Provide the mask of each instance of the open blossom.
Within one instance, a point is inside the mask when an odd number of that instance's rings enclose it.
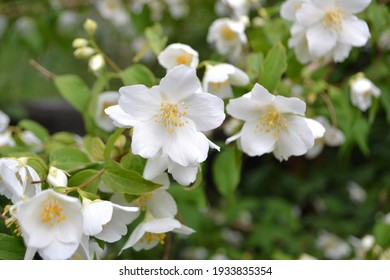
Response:
[[[43,259],[68,259],[77,249],[81,240],[83,227],[83,221],[80,201],[76,198],[60,194],[52,190],[45,190],[26,201],[21,201],[13,206],[12,212],[17,220],[20,227],[23,239],[30,255],[31,251],[37,251]]]
[[[205,73],[202,82],[204,91],[212,93],[218,96],[223,99],[233,97],[233,93],[231,85],[240,86],[246,86],[249,82],[249,77],[245,72],[238,68],[230,64],[219,64],[214,66],[212,65],[207,65]]]
[[[133,127],[132,143],[131,144],[132,152],[146,158],[153,158],[162,150],[172,161],[184,166],[202,162],[207,158],[208,151],[210,146],[215,147],[202,132],[211,130],[219,126],[225,118],[223,101],[219,98],[208,93],[200,92],[201,86],[194,69],[181,64],[169,71],[165,77],[161,80],[160,85],[149,88],[143,85],[135,85],[123,87],[119,91],[121,95],[118,102],[121,110],[130,116]],[[123,119],[116,120],[117,113],[109,115],[119,123],[124,123]],[[110,107],[105,111],[110,113]]]
[[[2,158],[0,161],[0,194],[5,196],[9,199],[14,203],[15,203],[27,197],[32,197],[38,193],[41,189],[41,185],[39,176],[35,170],[27,164],[27,158]]]
[[[207,38],[208,43],[215,44],[217,51],[221,54],[226,55],[230,54],[234,57],[240,54],[242,49],[243,45],[247,43],[247,38],[245,34],[245,23],[227,18],[220,18],[213,22],[208,31]]]
[[[350,95],[352,104],[357,107],[362,111],[366,111],[371,106],[372,102],[372,96],[377,98],[381,95],[381,90],[377,87],[368,79],[364,77],[364,74],[358,73],[355,78],[351,80],[350,85],[351,83]]]
[[[108,132],[113,131],[115,127],[112,122],[111,118],[105,113],[105,109],[118,103],[119,96],[118,92],[111,91],[109,92],[104,92],[98,95],[97,102],[97,107],[95,111],[95,121],[98,126],[102,129]]]
[[[304,117],[306,106],[302,100],[294,97],[288,98],[281,96],[275,96],[269,93],[265,88],[256,83],[252,91],[239,98],[231,99],[227,107],[227,113],[236,118],[245,121],[242,130],[237,134],[226,140],[230,142],[238,139],[241,149],[250,156],[260,156],[266,153],[272,152],[278,160],[286,160],[292,155],[297,156],[305,154],[309,149],[313,147],[315,139],[323,136],[325,131],[324,127],[318,122]]]
[[[158,56],[158,60],[161,66],[169,70],[176,66],[183,64],[193,68],[197,68],[199,61],[199,56],[198,52],[193,49],[189,46],[184,44],[179,43],[175,43],[167,46]]]
[[[361,12],[370,4],[371,0],[354,1],[344,0],[321,1],[319,0],[288,0],[281,6],[281,16],[286,19],[294,22],[291,32],[292,37],[289,41],[289,46],[295,49],[298,60],[302,63],[306,63],[324,57],[331,57],[335,62],[340,62],[346,59],[351,51],[352,47],[361,47],[365,45],[370,37],[370,33],[366,22],[357,18],[354,14]]]

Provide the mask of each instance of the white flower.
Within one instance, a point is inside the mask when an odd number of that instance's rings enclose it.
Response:
[[[109,201],[97,200],[92,201],[86,198],[83,198],[83,206],[82,211],[84,222],[83,230],[84,234],[92,236],[110,243],[118,241],[121,237],[127,233],[127,225],[136,219],[139,213],[137,207],[128,207],[115,204]]]
[[[160,65],[169,70],[176,66],[183,64],[193,68],[197,68],[199,61],[199,57],[198,52],[193,49],[189,46],[184,44],[179,43],[175,43],[167,46],[157,57]]]
[[[105,61],[103,55],[99,54],[97,54],[93,56],[89,59],[89,68],[94,72],[98,72],[103,69],[103,68],[105,65]]]
[[[247,43],[247,38],[245,34],[245,24],[240,21],[235,21],[231,19],[227,18],[221,18],[213,22],[208,31],[207,38],[208,43],[215,44],[217,51],[221,54],[225,55],[230,54],[234,57],[240,54],[242,49],[242,46]]]
[[[215,147],[201,131],[209,131],[219,126],[225,118],[223,101],[219,98],[208,93],[199,92],[200,84],[194,69],[186,66],[181,65],[171,69],[161,81],[159,86],[155,86],[150,89],[143,85],[137,85],[127,86],[120,89],[119,107],[134,120],[131,148],[133,153],[146,158],[153,158],[162,150],[174,162],[183,166],[187,166],[204,161],[207,157],[209,146]],[[121,119],[116,119],[116,114],[111,114],[112,119],[120,124],[125,122]]]
[[[231,85],[240,86],[246,86],[249,82],[249,76],[245,72],[234,66],[230,64],[219,64],[215,66],[209,65],[206,66],[206,71],[204,75],[202,83],[204,91],[212,93],[218,96],[223,99],[226,98],[233,98],[233,93]]]
[[[256,83],[252,91],[239,98],[231,99],[227,107],[227,112],[235,118],[245,121],[242,129],[238,134],[231,137],[226,141],[229,142],[239,139],[242,150],[250,156],[260,156],[266,153],[272,152],[278,160],[286,160],[292,155],[296,156],[305,154],[314,144],[314,140],[324,135],[325,129],[319,122],[304,117],[306,105],[302,100],[294,97],[288,98],[281,96],[275,96],[269,93],[265,88]]]
[[[110,117],[105,113],[105,109],[110,107],[118,103],[119,95],[119,94],[120,93],[111,91],[112,92],[104,92],[98,95],[97,104],[95,112],[95,121],[98,126],[99,127],[104,130],[108,132],[113,131],[115,127]]]
[[[97,242],[86,235],[83,235],[79,246],[75,253],[72,255],[71,260],[92,260],[96,257],[98,260],[102,258],[106,252],[106,248],[102,249]]]
[[[379,39],[378,44],[381,49],[385,51],[388,50],[390,50],[390,28],[387,28],[386,30],[382,32]]]
[[[286,0],[281,6],[280,13],[281,17],[287,20],[292,21],[296,21],[296,14],[297,12],[305,2],[309,1],[307,0]]]
[[[381,90],[372,83],[369,79],[365,78],[363,74],[357,74],[355,78],[351,80],[351,87],[350,91],[351,101],[354,106],[358,107],[361,111],[365,111],[371,106],[372,102],[372,96],[377,98],[381,95]]]
[[[183,225],[177,220],[171,217],[155,217],[149,212],[147,212],[144,221],[139,224],[134,230],[125,244],[122,249],[122,251],[128,248],[133,247],[137,251],[144,250],[148,250],[154,247],[159,244],[163,244],[167,233],[172,231],[178,233],[188,235],[194,232],[191,228]]]
[[[185,18],[188,14],[189,10],[189,6],[188,1],[184,0],[165,0],[165,1],[168,6],[169,11],[171,15],[174,19],[178,19]]]
[[[367,194],[365,190],[359,185],[355,182],[354,181],[350,181],[347,185],[347,190],[349,194],[350,200],[356,203],[362,203],[366,200]]]
[[[57,193],[52,190],[46,190],[41,192],[32,198],[26,201],[21,201],[14,206],[12,211],[20,226],[22,236],[27,247],[33,250],[37,250],[43,259],[66,259],[72,256],[78,247],[81,240],[83,227],[83,220],[81,212],[81,206],[80,201],[76,198]]]
[[[370,37],[370,33],[366,22],[357,18],[354,14],[361,12],[369,5],[371,0],[352,1],[348,0],[334,0],[328,1],[314,0],[312,1],[292,1],[284,6],[282,16],[290,20],[295,20],[301,26],[305,33],[305,37],[307,46],[310,56],[317,58],[332,55],[335,61],[342,61],[347,57],[350,51],[351,47],[361,47],[365,45]],[[294,2],[298,5],[296,11],[295,18],[292,14],[291,9],[285,8],[293,6]]]
[[[223,15],[227,15],[232,14],[236,17],[240,16],[247,15],[249,11],[251,2],[250,0],[218,0],[215,5],[215,10],[217,14],[221,16]]]
[[[9,116],[4,113],[4,112],[0,110],[0,133],[1,133],[5,132],[9,125],[10,120]]]
[[[114,25],[118,26],[122,26],[128,24],[130,19],[129,16],[126,11],[122,5],[120,0],[99,0],[95,2],[98,10],[102,17],[106,19],[111,21]]]
[[[367,252],[370,251],[375,244],[375,237],[371,235],[365,235],[363,238],[359,239],[353,236],[352,235],[349,239],[350,244],[351,243],[355,250],[355,259],[365,259]]]
[[[49,169],[49,173],[47,179],[48,182],[51,186],[55,187],[62,186],[67,186],[68,182],[68,179],[66,174],[64,171],[53,166],[52,165]]]
[[[345,242],[333,234],[332,234],[328,232],[324,231],[322,232],[321,232],[317,241],[317,247],[323,250],[323,253],[326,258],[331,259],[337,260],[338,259],[343,259],[347,257],[351,253],[351,249],[349,245]]]
[[[195,163],[191,165],[187,166],[183,166],[171,160],[166,153],[161,150],[155,157],[148,159],[144,169],[143,176],[145,179],[152,180],[162,173],[167,170],[178,183],[184,186],[186,186],[192,183],[196,180],[196,175],[200,168],[200,163]]]
[[[321,116],[313,118],[319,122],[323,125],[325,129],[325,133],[323,137],[315,140],[315,145],[307,152],[306,157],[312,159],[316,157],[321,153],[323,149],[325,144],[332,147],[336,147],[341,145],[344,143],[345,139],[344,133],[340,130],[329,123],[329,121],[325,118]]]
[[[41,191],[41,185],[39,176],[34,169],[26,164],[28,158],[21,158],[17,159],[11,158],[2,158],[0,161],[0,194],[4,195],[14,203],[26,198],[27,197],[32,197]]]

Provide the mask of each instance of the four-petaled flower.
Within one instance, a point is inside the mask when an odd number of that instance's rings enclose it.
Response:
[[[162,66],[168,70],[172,69],[174,67],[182,64],[193,68],[197,68],[199,61],[199,57],[198,52],[193,49],[189,46],[184,44],[179,43],[175,43],[166,47],[158,56],[158,60],[161,66]]]

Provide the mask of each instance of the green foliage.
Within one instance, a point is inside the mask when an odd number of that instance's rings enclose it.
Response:
[[[157,55],[164,49],[168,40],[168,37],[164,35],[164,32],[162,26],[157,23],[152,26],[145,29],[145,35],[153,52]]]
[[[277,43],[267,54],[263,63],[260,77],[259,82],[263,86],[268,89],[268,91],[272,92],[280,81],[282,74],[286,71],[287,67],[286,56],[286,52],[285,48],[281,43]]]
[[[87,155],[79,149],[72,147],[64,147],[51,151],[49,161],[51,165],[57,167],[57,168],[65,170],[69,172],[73,171],[78,169],[87,167],[91,162]]]
[[[148,87],[151,87],[156,84],[156,78],[155,78],[153,73],[145,66],[141,64],[135,64],[131,66],[130,66],[121,72],[121,77],[124,84],[125,85],[129,85],[142,84]]]
[[[43,141],[47,141],[50,136],[48,130],[37,122],[31,120],[25,119],[26,120],[21,120],[18,125],[22,128],[31,132],[40,140]]]
[[[23,244],[22,238],[19,237],[19,238],[1,233],[0,234],[0,260],[18,260],[23,259],[26,250]]]

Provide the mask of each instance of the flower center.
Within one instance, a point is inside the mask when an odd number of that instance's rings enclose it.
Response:
[[[222,35],[225,40],[230,41],[236,38],[236,33],[229,28],[228,26],[224,26],[222,29]]]
[[[160,113],[155,115],[156,117],[155,121],[163,124],[166,126],[168,133],[173,133],[176,127],[181,127],[183,126],[188,122],[186,121],[181,120],[182,117],[187,115],[187,111],[183,111],[188,108],[188,106],[183,103],[179,103],[181,104],[176,103],[162,102],[160,108]],[[180,106],[184,109],[184,110],[181,110]]]
[[[176,61],[179,65],[183,64],[184,65],[190,66],[192,59],[192,55],[187,53],[184,53],[176,57]]]
[[[142,211],[145,211],[146,209],[146,201],[151,199],[153,197],[153,193],[144,193],[146,194],[141,194],[135,202],[136,206],[140,207]]]
[[[159,240],[160,244],[164,244],[165,242],[166,234],[164,233],[154,233],[146,232],[145,234],[145,238],[148,244],[153,243],[151,242]]]
[[[51,228],[52,227],[56,224],[54,223],[59,223],[64,220],[66,219],[66,217],[62,212],[63,209],[58,201],[54,199],[47,202],[44,207],[41,213],[41,222],[44,223],[48,222]]]
[[[342,8],[338,7],[334,7],[326,10],[324,18],[323,24],[325,28],[331,28],[337,31],[340,31],[342,28],[342,23],[343,19],[345,16],[345,12]]]
[[[219,93],[221,91],[222,87],[223,87],[228,85],[228,81],[226,80],[227,81],[219,82],[211,82],[209,83],[210,91],[217,93]]]
[[[286,121],[286,119],[278,112],[274,110],[273,110],[266,113],[261,116],[259,122],[256,126],[256,130],[254,131],[255,133],[264,131],[268,133],[272,132],[275,139],[277,139],[279,136],[280,131],[287,128]]]

